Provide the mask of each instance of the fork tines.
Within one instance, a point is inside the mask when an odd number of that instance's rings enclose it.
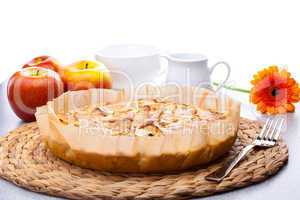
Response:
[[[260,134],[257,138],[257,140],[266,140],[276,142],[279,136],[283,125],[285,120],[282,118],[272,119],[268,118],[262,129]]]

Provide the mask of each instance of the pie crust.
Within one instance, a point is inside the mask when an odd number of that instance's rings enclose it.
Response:
[[[42,139],[53,153],[61,159],[82,167],[112,172],[121,172],[144,173],[177,171],[208,163],[223,155],[232,147],[237,135],[240,116],[240,103],[225,95],[218,95],[206,89],[190,87],[179,87],[175,85],[169,85],[157,87],[152,85],[145,85],[130,92],[121,90],[96,89],[68,92],[49,102],[44,106],[38,108],[36,116]],[[83,121],[67,121],[64,117],[80,110],[89,114],[91,109],[98,108],[100,112],[105,112],[103,116],[97,115],[95,123],[105,124],[103,120],[110,116],[120,120],[123,115],[116,114],[118,110],[116,105],[124,105],[123,109],[142,102],[154,102],[158,103],[152,106],[161,106],[154,112],[160,113],[162,109],[166,110],[167,105],[174,105],[178,108],[196,109],[194,113],[196,117],[191,117],[183,120],[184,113],[177,113],[175,121],[183,122],[178,127],[171,123],[161,123],[169,117],[152,119],[148,114],[148,108],[143,104],[134,111],[135,116],[141,112],[145,114],[144,110],[138,111],[142,108],[147,110],[147,115],[143,115],[143,119],[147,126],[150,118],[152,128],[145,134],[146,126],[138,125],[130,125],[131,129],[123,129],[117,132],[111,130],[108,134],[106,129],[115,129],[118,125],[106,126],[89,126],[93,118],[88,117]],[[210,115],[210,119],[206,119],[200,112]],[[136,122],[136,118],[131,118],[132,123]],[[131,111],[125,111],[125,117]],[[149,110],[153,109],[151,104]]]

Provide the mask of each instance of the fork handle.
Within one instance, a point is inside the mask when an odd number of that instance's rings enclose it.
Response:
[[[204,178],[207,180],[221,182],[232,170],[239,162],[245,158],[245,157],[255,146],[254,144],[250,144],[242,149],[239,154],[235,156],[231,159],[230,159],[226,162],[225,162],[223,166],[211,174],[210,174]]]

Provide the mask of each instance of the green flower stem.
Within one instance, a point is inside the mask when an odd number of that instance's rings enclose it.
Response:
[[[250,93],[250,90],[236,87],[232,86],[228,86],[224,85],[223,87],[230,90],[235,91],[246,93]],[[221,85],[219,83],[215,82],[213,82],[213,85],[217,86]]]

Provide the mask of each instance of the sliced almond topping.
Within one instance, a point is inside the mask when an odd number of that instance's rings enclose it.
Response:
[[[148,135],[149,136],[156,136],[160,135],[162,131],[161,132],[160,128],[153,124],[152,125],[148,125],[145,127],[143,128],[147,131]]]
[[[180,123],[171,123],[173,124],[168,124],[170,125],[166,128],[171,129],[178,129],[183,127],[184,126]]]
[[[68,123],[69,125],[69,121],[66,115],[61,114],[57,114],[58,118],[60,122],[67,125]]]
[[[113,115],[114,113],[114,111],[108,108],[102,106],[98,106],[94,109],[96,109],[101,112],[101,114],[105,116],[109,115]]]
[[[127,113],[127,119],[132,120],[133,120],[135,116],[135,112],[131,111]]]
[[[151,109],[150,105],[144,105],[143,108],[144,112],[148,112],[152,110]]]
[[[80,126],[80,122],[78,121],[76,121],[72,124],[74,124],[74,126],[79,127]]]
[[[142,129],[136,129],[135,134],[135,135],[140,136],[147,136],[148,134],[146,130]]]
[[[118,121],[119,119],[119,118],[112,116],[107,116],[100,119],[104,122],[108,122],[112,123]]]
[[[177,129],[185,128],[189,129],[193,122],[198,120],[206,123],[208,120],[222,119],[224,115],[220,113],[215,113],[208,110],[202,110],[194,106],[177,103],[160,98],[161,99],[153,99],[139,100],[129,104],[116,104],[105,106],[101,105],[86,107],[82,107],[70,112],[66,115],[58,115],[60,121],[64,124],[72,124],[75,126],[83,126],[83,119],[87,121],[87,127],[95,127],[101,124],[108,131],[105,131],[111,135],[148,136],[158,136],[162,134],[172,134]]]

